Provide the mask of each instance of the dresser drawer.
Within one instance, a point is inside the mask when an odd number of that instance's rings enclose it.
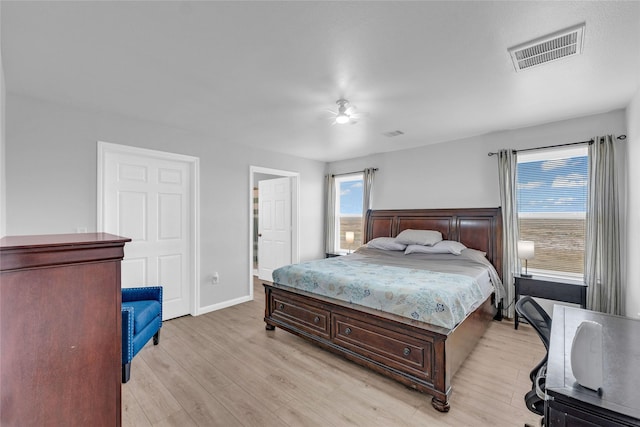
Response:
[[[330,336],[329,328],[330,324],[330,312],[319,306],[315,306],[303,301],[299,300],[293,296],[287,295],[274,290],[271,294],[271,318],[285,322],[290,325],[299,329],[305,331],[318,335],[328,340]]]
[[[334,314],[333,321],[333,328],[334,332],[333,343],[356,352],[376,361],[424,379],[430,381],[432,373],[432,355],[433,347],[431,343],[394,331],[354,319]]]

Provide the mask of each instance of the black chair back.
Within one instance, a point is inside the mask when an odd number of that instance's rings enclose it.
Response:
[[[523,296],[516,304],[516,312],[530,324],[538,334],[546,349],[546,353],[544,357],[540,362],[530,373],[530,378],[532,382],[532,390],[527,393],[524,398],[527,408],[531,411],[539,415],[544,415],[544,386],[546,374],[546,364],[548,356],[552,320],[543,308],[532,298],[528,296]]]
[[[552,323],[551,319],[544,309],[532,298],[528,296],[524,296],[519,299],[515,308],[519,315],[522,317],[535,329],[546,348],[548,350],[550,341],[551,323]]]

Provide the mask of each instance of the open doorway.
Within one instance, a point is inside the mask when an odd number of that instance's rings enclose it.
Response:
[[[299,173],[254,166],[250,166],[250,215],[249,222],[250,226],[249,265],[250,294],[253,299],[253,281],[258,272],[264,273],[265,269],[260,269],[260,259],[270,264],[277,263],[282,259],[287,259],[286,263],[295,263],[299,261],[299,212]],[[264,257],[272,254],[266,239],[270,239],[268,233],[261,233],[260,226],[261,213],[259,188],[263,186],[263,191],[270,188],[270,183],[277,183],[284,181],[288,184],[290,197],[289,207],[286,215],[281,216],[288,223],[280,225],[287,229],[290,245],[286,250],[286,257]],[[261,246],[267,247],[262,249],[262,255],[260,250]],[[273,219],[274,215],[269,215]],[[264,212],[262,212],[264,221]]]

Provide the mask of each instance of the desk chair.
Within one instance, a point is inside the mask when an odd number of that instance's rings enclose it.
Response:
[[[525,402],[528,409],[533,412],[539,415],[544,415],[544,384],[546,376],[546,368],[550,339],[551,326],[552,322],[550,317],[540,305],[532,298],[528,296],[523,296],[516,304],[515,311],[530,324],[538,334],[546,349],[546,354],[538,364],[530,373],[530,378],[532,382],[532,390],[525,394]]]

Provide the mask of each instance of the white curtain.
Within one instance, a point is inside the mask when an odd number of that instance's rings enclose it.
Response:
[[[363,241],[360,243],[365,243],[364,240],[366,232],[364,229],[365,218],[368,210],[372,208],[372,195],[374,178],[376,169],[374,168],[366,168],[363,172],[363,213],[362,232],[361,236]]]
[[[326,193],[325,198],[326,203],[325,222],[325,253],[331,253],[335,252],[335,239],[336,235],[335,224],[335,177],[331,174],[325,175],[325,189]]]
[[[505,291],[505,298],[503,301],[503,316],[510,318],[514,317],[514,308],[513,303],[515,295],[515,290],[513,284],[514,280],[514,276],[519,270],[519,261],[517,255],[517,244],[519,233],[517,203],[517,178],[516,174],[517,168],[517,155],[514,150],[507,150],[503,149],[498,152],[499,183],[500,187],[500,194],[502,210],[503,234],[503,270],[502,274]]]
[[[617,169],[623,165],[616,164],[616,139],[612,134],[604,137],[595,137],[594,142],[589,147],[589,174],[585,244],[585,281],[588,286],[587,293],[587,309],[618,315],[622,315],[622,287],[620,241],[620,223]]]

